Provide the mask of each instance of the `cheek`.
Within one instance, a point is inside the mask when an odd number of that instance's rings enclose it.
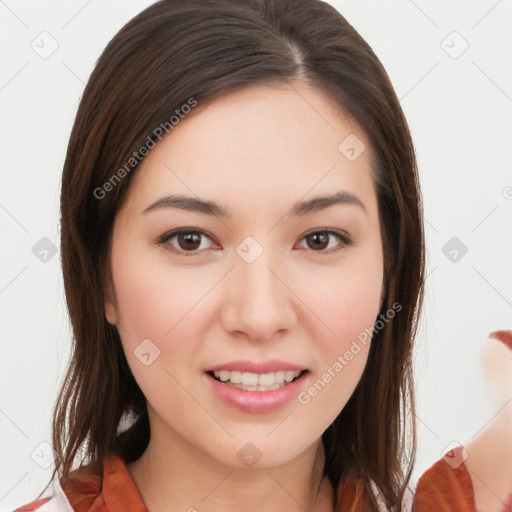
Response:
[[[201,279],[194,279],[191,273],[175,272],[166,272],[165,268],[154,265],[135,265],[128,261],[123,262],[119,261],[113,276],[118,302],[118,330],[127,360],[134,377],[150,404],[162,411],[169,407],[170,396],[178,409],[190,405],[190,399],[178,383],[186,383],[187,389],[191,388],[189,371],[190,365],[199,349],[201,323],[197,315],[201,313],[200,301],[208,290],[208,284]]]
[[[322,347],[324,353],[332,354],[348,349],[352,340],[356,339],[358,335],[373,326],[380,309],[383,273],[382,266],[377,258],[366,264],[351,264],[341,265],[336,269],[330,269],[322,275],[313,274],[307,279],[301,279],[301,292],[304,297],[308,297],[307,303],[314,315],[308,315],[312,322],[310,326],[312,336]],[[316,326],[316,336],[314,330]]]
[[[172,337],[174,332],[187,322],[191,311],[196,307],[211,285],[207,276],[203,276],[200,271],[192,269],[180,271],[149,263],[145,265],[126,259],[117,261],[112,273],[118,302],[118,320],[132,344],[138,343],[145,338],[160,340]]]
[[[368,358],[373,328],[379,312],[382,287],[382,268],[377,259],[373,264],[341,267],[335,272],[331,272],[328,279],[324,280],[325,285],[314,294],[310,293],[308,304],[319,318],[313,318],[310,327],[315,344],[316,363],[313,374],[305,390],[297,398],[308,418],[316,418],[316,422],[321,420],[325,429],[334,420],[346,404],[360,380]],[[306,281],[303,285],[303,294],[314,283]]]
[[[201,300],[211,286],[207,277],[199,272],[170,270],[163,265],[139,263],[150,258],[127,257],[115,259],[114,253],[112,273],[118,304],[118,330],[124,351],[133,374],[146,397],[151,401],[164,389],[168,389],[174,385],[171,377],[164,368],[181,381],[189,364],[198,348],[197,344],[201,338],[197,330],[202,326],[197,316],[201,311]]]

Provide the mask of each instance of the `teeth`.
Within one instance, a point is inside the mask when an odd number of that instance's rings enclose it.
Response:
[[[265,374],[260,374],[258,378],[258,384],[261,386],[270,386],[274,385],[275,381],[275,377],[274,373],[269,373]]]
[[[259,378],[258,374],[246,372],[242,372],[242,384],[246,386],[257,386],[258,384],[258,378]]]
[[[223,382],[234,387],[250,391],[266,391],[276,389],[285,385],[300,375],[301,371],[280,371],[263,374],[235,371],[222,370],[218,371],[214,371],[214,376]]]
[[[285,371],[279,371],[274,373],[274,382],[280,384],[281,384],[284,382],[285,378]]]
[[[271,386],[246,386],[242,384],[232,384],[229,382],[224,382],[227,384],[233,387],[244,390],[249,391],[269,391],[277,389],[284,386],[286,384],[275,384]]]
[[[228,371],[221,371],[219,372],[215,372],[216,376],[220,378],[221,381],[226,381],[230,379],[230,372]]]
[[[225,380],[230,381],[234,384],[237,383],[242,383],[242,373],[238,371],[231,371],[233,372],[228,372],[229,374],[228,378]]]
[[[287,382],[291,382],[295,377],[297,372],[290,371],[286,371],[284,377],[284,378],[286,381]]]

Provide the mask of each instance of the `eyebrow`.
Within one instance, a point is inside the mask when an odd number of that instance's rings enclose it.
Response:
[[[227,218],[231,217],[231,213],[223,207],[213,201],[206,201],[201,199],[183,195],[170,195],[157,200],[145,209],[142,214],[155,210],[166,209],[177,209],[200,213],[208,215]],[[294,217],[306,215],[315,212],[323,210],[335,205],[352,205],[360,208],[367,214],[367,210],[364,204],[357,196],[350,192],[344,191],[340,191],[329,195],[319,196],[309,200],[297,202],[290,210],[290,215]]]

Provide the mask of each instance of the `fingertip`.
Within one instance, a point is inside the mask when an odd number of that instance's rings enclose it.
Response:
[[[511,350],[512,350],[512,330],[497,330],[499,331],[494,331],[489,334],[488,337],[491,338],[496,339],[500,341],[505,344],[505,346]]]

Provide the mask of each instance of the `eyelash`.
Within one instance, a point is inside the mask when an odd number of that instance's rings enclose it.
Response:
[[[187,251],[176,249],[168,242],[173,238],[182,234],[197,234],[205,236],[213,241],[213,238],[203,231],[189,228],[181,228],[164,234],[157,240],[157,244],[164,247],[164,249],[176,254],[187,256],[187,257],[199,255],[202,251],[195,250],[193,251]],[[316,251],[311,249],[312,253],[323,255],[328,255],[336,252],[353,244],[353,240],[343,232],[331,229],[325,229],[308,232],[300,239],[302,240],[311,235],[320,234],[334,235],[341,241],[341,247],[337,249],[333,249]]]

